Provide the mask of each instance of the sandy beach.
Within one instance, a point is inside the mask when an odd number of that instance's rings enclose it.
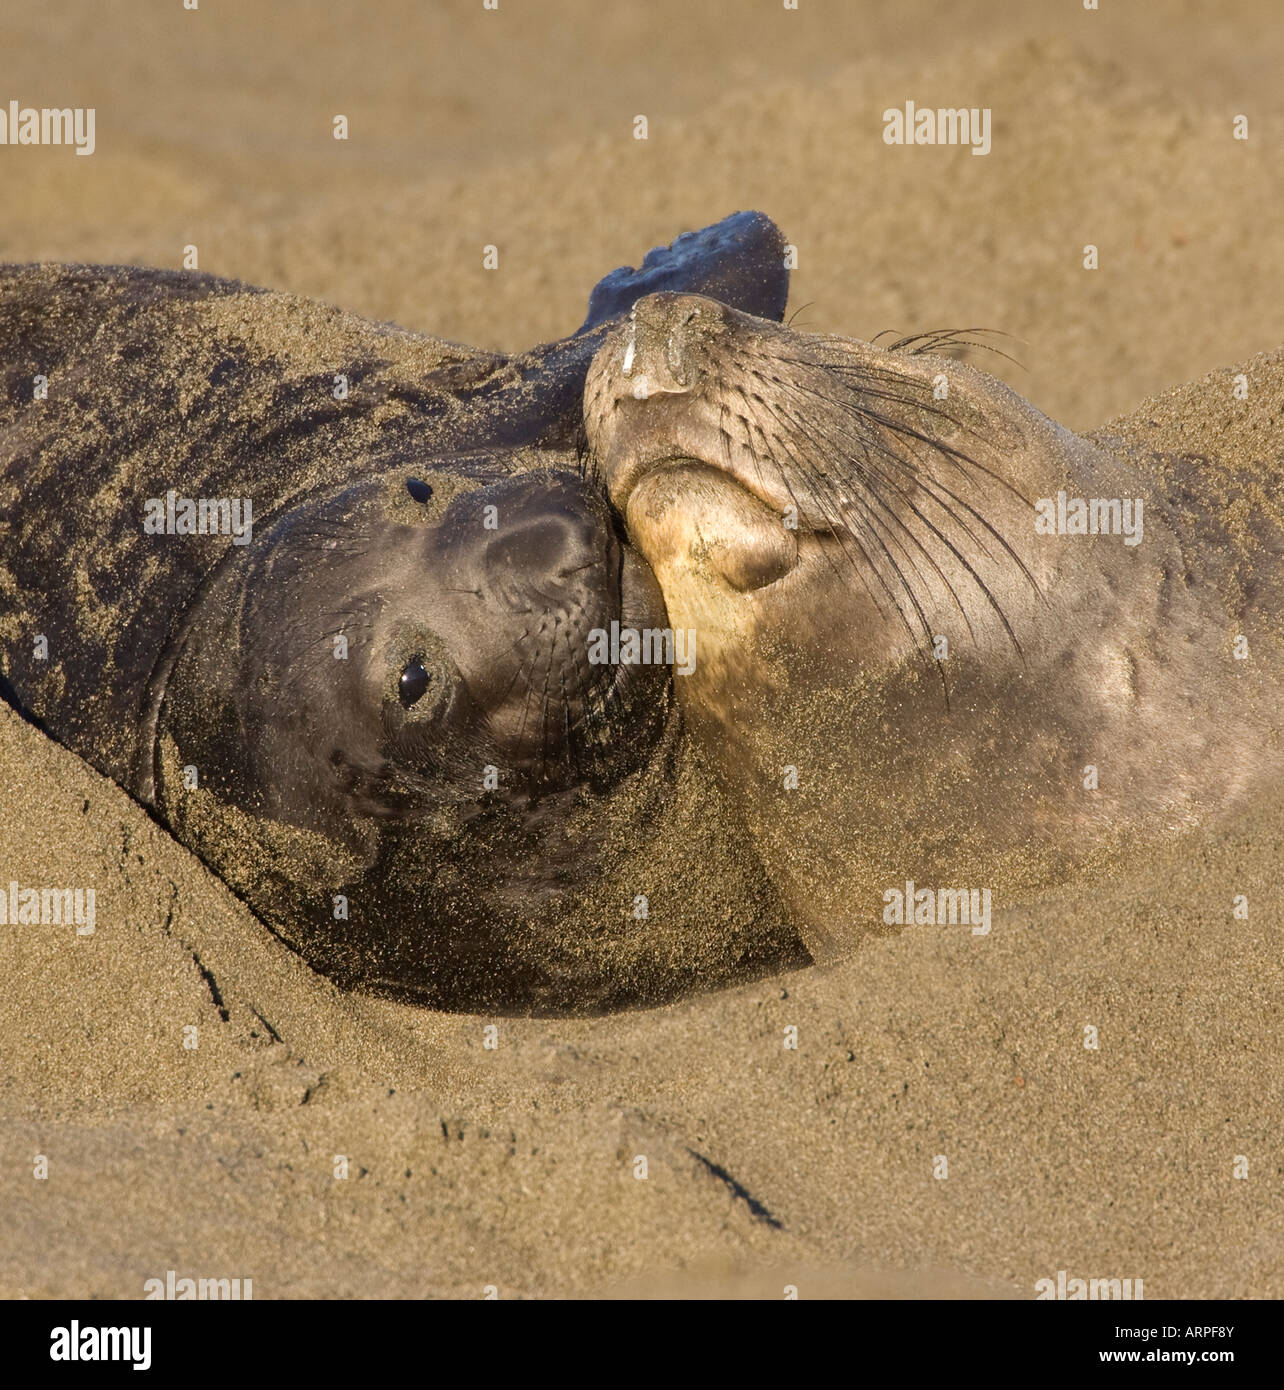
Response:
[[[655,1009],[564,1021],[434,1013],[338,990],[289,953],[213,875],[122,791],[0,704],[0,880],[94,886],[96,929],[0,927],[0,1296],[134,1298],[165,1272],[253,1279],[254,1297],[643,1297],[960,1297],[1034,1298],[1036,1280],[1070,1274],[1144,1280],[1146,1298],[1284,1297],[1284,984],[1279,888],[1284,802],[1170,840],[1101,879],[1035,904],[997,904],[991,935],[924,927],[873,939],[850,959]],[[120,1],[0,13],[8,100],[96,108],[96,151],[0,146],[0,261],[58,260],[179,267],[195,245],[201,270],[304,295],[451,340],[511,350],[572,332],[603,273],[741,207],[769,213],[798,252],[789,306],[806,328],[861,337],[972,325],[1012,335],[980,364],[1071,430],[1089,431],[1194,378],[1280,347],[1284,224],[1284,30],[1267,1],[1088,12],[1072,5],[733,3],[468,5],[381,4],[377,20],[303,4],[137,7]],[[906,102],[992,108],[992,150],[887,146],[881,113]]]

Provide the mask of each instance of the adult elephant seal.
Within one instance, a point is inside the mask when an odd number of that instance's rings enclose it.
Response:
[[[805,958],[760,874],[720,841],[717,819],[700,816],[681,756],[666,667],[592,663],[594,630],[664,628],[663,602],[646,567],[619,538],[602,494],[583,479],[578,452],[584,372],[612,322],[642,292],[669,287],[706,290],[755,313],[780,315],[787,291],[780,234],[759,214],[739,214],[606,277],[593,293],[587,321],[573,337],[514,357],[472,351],[297,299],[198,274],[96,267],[26,266],[0,268],[0,689],[26,716],[139,798],[315,967],[339,981],[455,1009],[561,1012],[652,1002]]]
[[[1283,355],[1213,375],[1099,433],[1079,437],[1054,423],[994,378],[945,355],[946,334],[878,345],[797,332],[696,295],[660,294],[641,300],[603,345],[587,377],[585,415],[595,466],[662,587],[672,624],[697,632],[698,669],[676,687],[691,728],[748,822],[749,833],[817,960],[843,952],[885,924],[953,922],[988,931],[990,908],[1026,899],[1074,874],[1105,870],[1118,850],[1191,825],[1280,781],[1284,514]]]

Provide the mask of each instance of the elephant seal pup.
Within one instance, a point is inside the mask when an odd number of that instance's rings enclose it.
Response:
[[[312,965],[338,981],[445,1008],[555,1013],[655,1002],[806,959],[760,872],[718,839],[718,818],[696,814],[664,666],[592,664],[594,630],[665,627],[663,603],[646,566],[620,538],[601,491],[583,480],[578,451],[584,372],[610,324],[640,293],[668,286],[710,290],[759,314],[780,314],[787,290],[780,234],[761,214],[739,214],[605,277],[573,337],[514,357],[482,353],[362,320],[315,303],[198,274],[96,267],[0,267],[0,691],[27,717],[135,795]]]
[[[822,961],[888,924],[964,921],[988,931],[990,905],[1014,904],[1076,874],[1105,870],[1120,849],[1187,826],[1280,782],[1284,591],[1284,439],[1277,407],[1284,387],[1279,353],[1232,372],[1218,373],[1181,394],[1179,411],[1152,403],[1114,429],[1080,437],[1055,424],[993,377],[935,352],[939,336],[890,346],[794,332],[699,296],[660,293],[640,301],[600,349],[586,381],[585,417],[594,464],[663,589],[671,623],[698,633],[698,669],[676,688],[693,734],[735,804],[814,957]]]

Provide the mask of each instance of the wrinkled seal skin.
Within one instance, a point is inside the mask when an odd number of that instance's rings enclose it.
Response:
[[[1193,825],[1279,785],[1284,767],[1279,734],[1284,665],[1283,353],[1241,366],[1249,396],[1235,398],[1235,371],[1219,372],[1099,434],[1078,437],[1051,421],[994,378],[939,352],[947,334],[882,346],[797,332],[696,295],[660,293],[640,301],[602,346],[586,381],[585,415],[593,465],[661,584],[672,623],[698,630],[699,669],[676,688],[687,722],[734,803],[815,959],[842,955],[883,924],[887,889],[990,889],[996,910],[1108,864],[1120,849]],[[1142,541],[1131,547],[1118,535],[1040,535],[1034,505],[1062,491],[1070,498],[1143,499]],[[1235,637],[1247,638],[1247,659],[1234,658]]]
[[[675,861],[666,921],[640,933],[629,913],[655,829],[671,814],[683,767],[667,669],[588,665],[588,630],[610,625],[664,626],[659,590],[579,466],[583,374],[611,324],[642,292],[706,288],[752,312],[780,316],[787,288],[780,233],[760,214],[739,214],[609,275],[594,293],[587,322],[573,337],[514,357],[488,354],[358,319],[331,307],[198,274],[97,267],[0,267],[0,691],[27,717],[140,799],[313,965],[338,981],[445,1008],[556,1013],[651,1003],[805,959],[761,874]],[[251,499],[252,536],[147,534],[145,503],[170,491],[190,499]],[[702,926],[698,891],[683,908],[683,875],[706,877],[724,894],[724,920]]]

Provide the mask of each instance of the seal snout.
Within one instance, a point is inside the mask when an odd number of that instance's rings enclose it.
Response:
[[[622,514],[629,493],[647,471],[668,458],[692,455],[707,441],[708,395],[716,392],[721,370],[718,342],[733,326],[734,310],[699,294],[663,292],[644,296],[596,354],[586,382],[584,414],[595,468],[615,506]]]
[[[487,553],[488,569],[501,581],[516,576],[544,577],[567,582],[578,574],[604,564],[604,539],[599,527],[591,526],[583,515],[574,515],[559,511],[548,512],[523,518],[515,527],[490,541]]]
[[[720,304],[698,295],[664,292],[641,298],[631,311],[619,360],[615,394],[643,401],[658,396],[687,394],[697,385],[701,375],[700,354],[710,327],[719,321],[722,311]]]
[[[536,607],[599,607],[608,602],[618,545],[604,508],[593,490],[578,484],[574,486],[540,483],[500,508],[500,528],[485,540],[483,561],[488,590],[515,610],[527,611]]]

